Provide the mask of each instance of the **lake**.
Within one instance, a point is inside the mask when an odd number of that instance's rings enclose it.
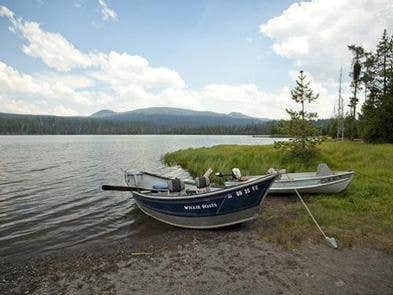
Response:
[[[71,247],[92,242],[111,242],[126,238],[130,239],[141,231],[149,231],[149,226],[144,225],[150,218],[143,215],[136,206],[129,192],[102,192],[100,188],[103,184],[123,185],[122,179],[123,173],[121,169],[143,170],[180,177],[190,177],[187,172],[178,167],[168,167],[161,162],[161,156],[167,152],[190,147],[212,146],[219,144],[271,144],[276,139],[267,137],[199,135],[110,135],[103,136],[88,135],[84,136],[0,136],[0,256],[7,257],[12,255],[35,254]]]

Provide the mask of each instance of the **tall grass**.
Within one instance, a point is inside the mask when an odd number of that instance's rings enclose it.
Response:
[[[272,146],[258,146],[222,145],[209,148],[187,149],[164,155],[164,160],[167,164],[180,166],[186,169],[193,175],[202,175],[208,167],[212,167],[215,171],[228,172],[234,167],[240,168],[244,174],[264,174],[269,167],[284,168],[289,172],[302,171],[315,171],[318,163],[325,162],[334,170],[355,170],[355,176],[353,181],[345,192],[333,195],[318,195],[306,197],[310,208],[322,226],[329,234],[333,235],[344,245],[359,245],[384,250],[393,253],[393,144],[387,144],[373,145],[360,142],[337,142],[329,141],[322,144],[320,155],[306,163],[293,159],[286,158]],[[306,239],[317,240],[321,238],[299,202],[274,198],[268,204],[262,216],[262,223],[261,232],[266,238],[287,246],[291,246]]]

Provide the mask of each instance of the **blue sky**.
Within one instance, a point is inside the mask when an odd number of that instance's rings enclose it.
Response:
[[[0,2],[25,19],[41,23],[44,29],[51,32],[59,32],[76,47],[83,50],[96,50],[105,52],[113,50],[135,54],[148,58],[152,66],[163,66],[175,69],[192,87],[200,87],[209,83],[261,83],[272,89],[283,85],[288,78],[289,65],[287,60],[274,54],[271,49],[272,41],[259,34],[259,25],[286,8],[291,1],[245,1],[240,7],[236,1],[108,1],[112,9],[117,12],[119,21],[108,23],[102,20],[100,8],[96,1],[19,1],[0,1]],[[6,41],[0,44],[1,59],[23,70],[46,70],[43,66],[17,51],[23,42],[8,30],[7,20],[0,19],[0,37]],[[74,3],[80,3],[81,7],[77,8]],[[277,76],[284,76],[283,79],[276,79]]]
[[[0,71],[0,111],[71,115],[75,114],[86,115],[103,108],[110,108],[119,111],[152,106],[173,106],[222,112],[239,111],[251,115],[269,117],[285,117],[285,102],[290,106],[289,89],[293,87],[297,71],[301,68],[306,71],[323,100],[314,106],[326,118],[332,113],[337,85],[337,77],[340,65],[349,68],[346,43],[355,42],[371,48],[384,28],[392,28],[391,5],[389,1],[360,1],[356,7],[348,0],[334,1],[320,0],[298,4],[294,1],[140,1],[91,0],[51,1],[42,0],[22,1],[0,1],[0,5],[4,7],[0,20],[0,59],[3,75]],[[359,14],[370,14],[370,21],[362,24],[368,31],[362,32],[357,19]],[[375,14],[385,12],[381,19],[375,22]],[[348,21],[336,22],[340,16]]]

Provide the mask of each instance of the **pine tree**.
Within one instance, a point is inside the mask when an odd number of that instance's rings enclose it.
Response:
[[[390,37],[385,29],[381,38],[377,45],[376,51],[367,53],[364,64],[365,70],[362,79],[366,89],[365,90],[367,94],[365,102],[362,107],[362,113],[360,116],[360,129],[362,138],[370,142],[393,142],[393,53],[393,37]]]
[[[350,118],[347,120],[349,124],[348,129],[349,136],[351,140],[358,136],[357,127],[357,106],[359,101],[358,96],[358,91],[361,90],[361,82],[363,77],[362,66],[364,61],[365,55],[365,50],[361,46],[351,45],[347,47],[351,52],[353,56],[352,61],[352,71],[349,73],[352,78],[351,86],[353,89],[353,95],[350,99],[349,108],[350,106]]]
[[[392,63],[393,54],[392,53],[392,42],[387,33],[387,30],[385,29],[381,38],[377,46],[376,53],[376,62],[377,84],[378,89],[382,92],[383,95],[386,95],[388,87],[388,82],[390,74]]]
[[[314,95],[312,90],[310,87],[310,81],[306,81],[306,76],[302,70],[296,82],[296,87],[291,92],[291,98],[297,103],[301,103],[301,109],[297,111],[289,109],[286,110],[290,117],[290,121],[285,126],[284,134],[286,134],[292,138],[289,142],[276,142],[275,145],[278,148],[284,149],[289,152],[293,156],[299,157],[306,159],[312,156],[316,151],[316,146],[321,143],[321,139],[319,136],[319,129],[313,122],[317,117],[317,113],[309,112],[305,111],[305,104],[310,103],[318,99],[319,94]]]

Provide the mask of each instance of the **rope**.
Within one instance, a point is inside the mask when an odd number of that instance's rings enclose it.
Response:
[[[325,239],[327,238],[326,234],[324,232],[321,228],[318,223],[314,217],[306,204],[297,190],[296,188],[295,191],[298,197],[306,209],[308,213],[318,228],[320,232],[321,232]]]

